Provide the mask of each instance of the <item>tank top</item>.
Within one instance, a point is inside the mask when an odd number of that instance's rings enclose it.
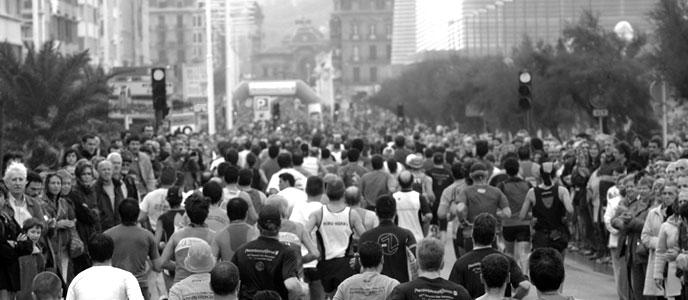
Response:
[[[321,208],[322,212],[322,217],[320,225],[317,232],[318,234],[318,238],[322,245],[325,260],[332,260],[330,259],[345,257],[350,246],[353,232],[350,220],[350,215],[351,211],[349,207],[344,208],[341,212],[331,212],[326,205]]]
[[[543,189],[539,187],[534,187],[535,199],[535,204],[533,207],[533,218],[537,219],[534,229],[539,230],[551,230],[563,228],[564,224],[562,219],[566,214],[566,209],[559,197],[559,186],[555,184],[555,185],[548,189]]]
[[[420,202],[420,194],[416,191],[411,191],[407,192],[397,192],[393,194],[397,204],[397,214],[398,226],[410,230],[413,234],[416,240],[419,241],[424,238],[424,237],[419,217],[419,213],[421,205]]]

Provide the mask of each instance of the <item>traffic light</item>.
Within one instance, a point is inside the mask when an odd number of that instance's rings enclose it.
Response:
[[[404,105],[402,104],[398,104],[397,107],[397,117],[400,121],[404,119]]]
[[[518,78],[519,82],[518,95],[519,95],[518,106],[523,110],[530,110],[532,106],[532,78],[531,74],[528,70],[524,69],[519,72]]]
[[[272,107],[272,117],[274,121],[278,121],[280,118],[280,104],[276,102],[275,102]]]
[[[156,112],[161,112],[163,119],[168,114],[170,109],[167,104],[167,100],[166,95],[167,95],[166,86],[166,74],[164,68],[151,68],[151,86],[152,90],[153,106]]]

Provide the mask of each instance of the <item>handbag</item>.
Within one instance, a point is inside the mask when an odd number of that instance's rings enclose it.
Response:
[[[83,242],[79,236],[78,232],[77,232],[75,227],[72,227],[70,231],[70,238],[68,244],[68,249],[70,258],[75,258],[80,256],[84,254],[85,250],[85,247]]]

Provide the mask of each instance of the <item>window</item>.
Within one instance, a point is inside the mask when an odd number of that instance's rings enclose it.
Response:
[[[391,58],[392,50],[391,44],[390,46],[389,43],[386,47],[386,58]]]
[[[354,61],[359,61],[360,57],[360,53],[359,48],[358,46],[353,46],[352,51],[352,57]]]
[[[387,0],[376,0],[376,8],[380,10],[384,10],[386,7],[385,1]]]
[[[165,24],[165,17],[163,16],[158,16],[158,25],[160,26],[164,26]]]
[[[177,32],[177,41],[180,45],[183,44],[184,44],[185,38],[185,36],[184,31],[180,30],[178,31]]]
[[[376,60],[377,58],[377,47],[374,45],[370,45],[369,48],[369,58],[372,60]]]
[[[352,72],[353,70],[353,82],[360,82],[360,68],[358,67],[353,67]]]
[[[356,23],[352,23],[352,35],[357,36],[359,35],[359,25]]]
[[[353,0],[341,0],[341,9],[344,10],[350,10],[352,9],[352,5],[351,1]]]
[[[178,27],[182,27],[183,25],[183,15],[177,15],[177,25]]]
[[[177,62],[184,62],[185,60],[185,51],[183,50],[178,50],[177,53]]]
[[[162,62],[166,62],[167,60],[167,52],[164,50],[160,50],[158,54],[158,60]]]
[[[377,82],[378,72],[377,67],[371,67],[370,70],[370,81],[373,82]]]
[[[392,23],[391,22],[387,22],[385,25],[385,32],[387,39],[391,39],[393,31]]]
[[[370,24],[369,27],[369,39],[376,39],[376,25],[374,24]]]
[[[370,0],[359,0],[359,9],[364,10],[370,9],[371,5],[370,4]]]

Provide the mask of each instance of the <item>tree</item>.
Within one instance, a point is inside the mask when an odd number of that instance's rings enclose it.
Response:
[[[652,61],[659,71],[670,84],[676,88],[679,97],[684,98],[688,98],[688,9],[683,1],[669,0],[661,0],[656,3],[655,7],[650,13],[650,18],[655,27],[655,32],[656,46],[652,55]]]
[[[0,45],[0,96],[4,111],[4,122],[0,123],[0,129],[4,129],[7,144],[16,147],[23,145],[32,140],[44,140],[53,145],[61,145],[77,142],[80,135],[90,132],[104,133],[105,131],[118,129],[108,118],[108,100],[109,88],[107,83],[108,77],[101,68],[91,67],[88,51],[67,55],[60,54],[53,42],[46,42],[39,51],[27,45],[28,51],[24,59],[18,55],[6,44]]]

